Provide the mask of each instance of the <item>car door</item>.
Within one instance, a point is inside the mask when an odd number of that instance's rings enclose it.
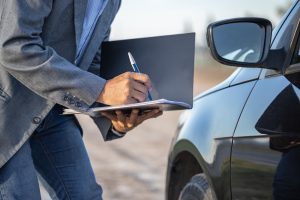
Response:
[[[300,147],[298,146],[300,137],[299,118],[300,111],[299,96],[300,98],[299,83],[299,72],[294,72],[287,76],[284,76],[277,72],[269,70],[263,70],[261,77],[257,82],[246,103],[241,115],[234,134],[232,149],[231,164],[231,177],[232,199],[284,199],[289,195],[300,198]],[[299,4],[298,2],[288,16],[278,33],[272,45],[272,49],[283,49],[287,54],[286,61],[292,64],[300,62],[299,52],[300,52],[297,32],[299,17]],[[294,158],[298,156],[298,160]]]

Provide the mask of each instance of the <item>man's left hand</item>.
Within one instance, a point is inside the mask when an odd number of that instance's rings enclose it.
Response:
[[[139,111],[138,109],[134,109],[130,112],[132,113],[128,116],[127,116],[121,111],[115,111],[115,114],[107,112],[102,112],[101,114],[106,117],[112,121],[113,128],[117,131],[121,133],[125,133],[133,129],[139,125],[146,120],[151,118],[155,118],[161,115],[162,115],[162,111],[158,109],[155,109],[148,112],[145,112],[140,115],[139,116]]]

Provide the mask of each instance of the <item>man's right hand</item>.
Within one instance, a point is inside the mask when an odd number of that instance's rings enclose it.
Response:
[[[149,89],[151,91],[152,85],[150,79],[146,74],[126,72],[114,78],[107,81],[101,93],[98,98],[97,102],[109,105],[118,105],[134,103],[140,102],[144,102],[147,98]]]

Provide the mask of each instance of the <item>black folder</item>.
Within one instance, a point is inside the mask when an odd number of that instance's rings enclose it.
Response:
[[[138,108],[141,110],[147,110],[155,108],[159,108],[163,110],[170,110],[191,109],[193,105],[193,90],[194,68],[195,44],[195,33],[189,33],[185,34],[180,34],[154,37],[134,39],[114,41],[105,42],[102,44],[100,77],[108,80],[127,71],[131,72],[133,71],[128,56],[128,52],[131,52],[141,72],[147,74],[151,79],[153,87],[151,94],[153,101],[142,102],[140,103],[114,106],[105,105],[105,106],[91,108],[87,114],[94,116],[101,111],[109,111],[120,110],[129,111],[133,108]]]

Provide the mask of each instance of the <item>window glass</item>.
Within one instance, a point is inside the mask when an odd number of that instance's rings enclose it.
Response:
[[[292,64],[300,63],[300,37],[299,39],[300,36],[299,34],[298,39],[295,51],[293,55],[293,57],[291,63]]]
[[[297,3],[297,4],[294,8],[290,8],[293,9],[293,10],[285,15],[278,27],[273,31],[272,36],[276,36],[273,41],[271,49],[281,49],[279,48],[289,49],[290,47],[290,43],[297,25],[299,17],[299,3]],[[273,70],[267,70],[266,68],[265,73],[265,77],[271,76],[275,76],[280,75],[280,72]],[[299,47],[296,51],[298,52]]]

